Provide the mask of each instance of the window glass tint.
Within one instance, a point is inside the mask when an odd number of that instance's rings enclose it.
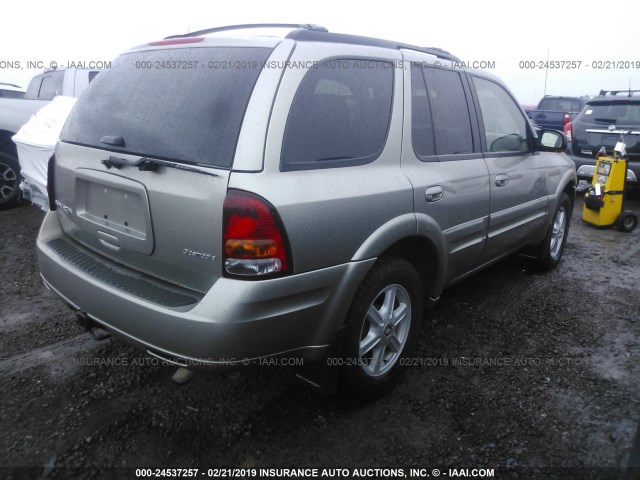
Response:
[[[473,153],[473,146],[471,126],[467,103],[461,78],[458,72],[434,68],[424,68],[428,96],[433,118],[436,151],[437,155],[468,153]]]
[[[113,62],[111,69],[101,72],[89,85],[69,117],[61,134],[62,141],[104,148],[100,141],[104,136],[122,136],[125,142],[124,152],[160,158],[225,167],[231,166],[239,133],[247,104],[263,64],[271,52],[269,48],[213,48],[199,47],[135,52],[123,55]],[[213,65],[228,65],[239,64],[244,68],[207,68]]]
[[[32,79],[29,84],[27,90],[25,94],[25,99],[37,99],[40,89],[42,82],[42,76],[37,76]]]
[[[7,98],[24,98],[24,94],[23,92],[8,90],[0,90],[0,97]]]
[[[421,68],[417,66],[413,66],[411,70],[412,96],[412,139],[414,151],[418,156],[424,156],[435,155],[435,148],[433,136],[433,129],[426,88]]]
[[[606,125],[615,124],[637,125],[640,124],[640,102],[621,101],[611,102],[589,104],[582,112],[580,119],[586,122]]]
[[[477,94],[484,126],[484,131],[487,151],[493,152],[516,151],[528,151],[526,120],[516,103],[502,87],[493,82],[473,76],[473,81]]]
[[[38,98],[42,100],[51,100],[58,95],[62,95],[63,84],[64,76],[64,71],[59,71],[43,77]]]
[[[349,60],[328,61],[310,70],[303,79],[295,95],[287,120],[282,150],[283,168],[287,170],[309,168],[320,168],[365,163],[374,159],[383,148],[390,122],[393,88],[393,68],[390,62]]]
[[[559,111],[566,112],[580,112],[580,104],[578,99],[564,98],[544,98],[540,103],[539,110]]]
[[[88,72],[88,79],[89,83],[97,76],[100,71],[92,71]]]

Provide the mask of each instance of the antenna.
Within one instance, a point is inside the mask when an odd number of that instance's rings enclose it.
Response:
[[[548,71],[549,55],[550,50],[548,47],[547,52],[547,57],[546,64],[545,75],[544,90],[543,97],[546,96],[547,80]]]

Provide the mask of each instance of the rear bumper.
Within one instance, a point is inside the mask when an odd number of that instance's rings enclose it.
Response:
[[[576,166],[577,178],[591,182],[593,176],[595,171],[596,159],[592,157],[586,157],[574,155],[569,155],[570,159],[572,159]],[[640,165],[636,162],[630,162],[627,168],[627,182],[633,186],[637,185],[640,179]]]
[[[250,364],[260,358],[281,355],[313,361],[322,359],[339,327],[343,324],[345,314],[359,285],[375,259],[350,263],[281,278],[261,281],[247,281],[219,278],[202,299],[193,304],[180,307],[167,307],[150,301],[107,283],[69,263],[47,244],[52,241],[64,237],[56,213],[51,211],[45,217],[37,242],[38,261],[44,284],[75,309],[85,312],[115,336],[152,355],[161,357],[179,364],[202,368],[211,367],[234,367]]]

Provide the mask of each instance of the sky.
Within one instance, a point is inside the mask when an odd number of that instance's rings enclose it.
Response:
[[[640,18],[640,2],[636,0],[619,0],[609,3],[572,0],[523,2],[491,0],[476,1],[410,2],[403,1],[389,2],[330,0],[311,2],[237,0],[233,2],[183,0],[170,2],[141,0],[110,0],[106,2],[22,0],[3,5],[3,25],[0,31],[0,82],[11,82],[26,87],[31,77],[43,70],[27,68],[27,62],[40,66],[48,66],[52,62],[62,65],[72,62],[108,61],[134,46],[175,34],[223,25],[251,23],[313,23],[322,25],[334,32],[370,36],[423,46],[440,47],[454,54],[466,63],[484,65],[507,84],[521,104],[536,104],[543,95],[595,95],[602,89],[640,89],[640,41],[634,19]],[[551,62],[549,69],[544,68],[548,57]]]

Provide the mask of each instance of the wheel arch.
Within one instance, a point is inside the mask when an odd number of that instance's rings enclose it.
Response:
[[[446,269],[445,241],[439,226],[432,218],[422,214],[418,215],[411,213],[395,218],[378,228],[361,246],[352,259],[354,261],[363,260],[368,258],[399,257],[407,260],[415,267],[421,279],[427,299],[435,300],[439,297],[443,287]]]

